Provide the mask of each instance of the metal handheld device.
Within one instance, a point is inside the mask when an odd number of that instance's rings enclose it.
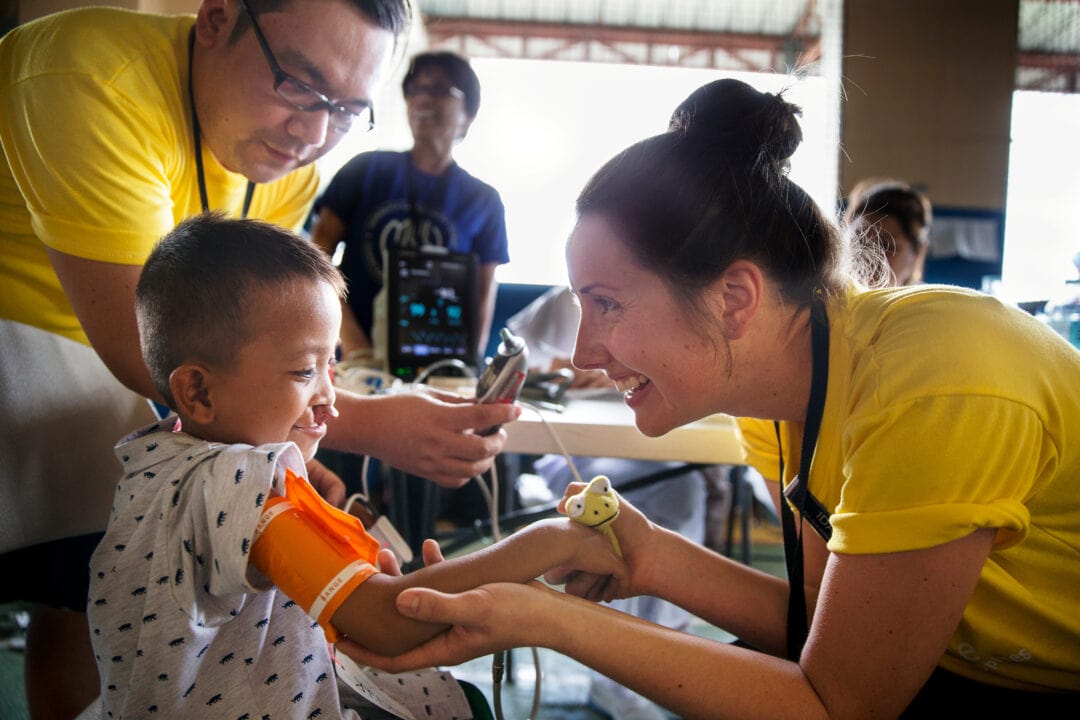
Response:
[[[514,335],[508,328],[503,328],[500,332],[501,341],[497,348],[496,355],[487,366],[478,381],[476,389],[476,397],[479,403],[502,403],[509,404],[516,401],[524,384],[527,374],[528,351],[523,339]],[[481,435],[490,435],[498,430],[500,426],[493,426],[476,432]]]

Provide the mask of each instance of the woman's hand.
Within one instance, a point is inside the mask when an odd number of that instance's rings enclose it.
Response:
[[[358,663],[397,673],[420,668],[458,664],[496,651],[542,644],[542,631],[537,633],[545,624],[536,622],[537,617],[555,617],[561,594],[534,582],[527,584],[505,583],[488,584],[460,594],[448,594],[425,588],[411,588],[400,593],[397,599],[397,609],[404,615],[419,620],[436,623],[451,624],[451,628],[414,649],[399,656],[389,657],[378,655],[347,639],[342,639],[335,647]]]
[[[619,515],[612,525],[619,542],[623,558],[629,570],[629,576],[619,582],[615,597],[622,598],[641,594],[643,587],[648,587],[648,576],[650,568],[651,544],[659,529],[617,492],[619,500]],[[564,566],[550,571],[544,575],[545,582],[555,585],[565,585],[565,592],[588,599],[597,599],[597,591],[602,589],[606,578],[585,572],[581,567]],[[567,500],[584,489],[585,484],[570,482],[558,507],[559,512],[564,513]],[[604,538],[598,531],[589,530],[599,538]]]

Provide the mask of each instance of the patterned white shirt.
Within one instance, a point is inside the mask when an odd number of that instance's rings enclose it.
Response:
[[[259,720],[263,718],[358,718],[357,713],[342,708],[333,664],[321,627],[247,562],[256,521],[272,486],[282,493],[285,468],[306,476],[304,459],[292,442],[259,446],[213,444],[174,430],[174,417],[147,427],[122,440],[115,449],[125,471],[116,491],[108,530],[92,558],[88,612],[94,650],[102,680],[102,701],[107,718],[162,716]]]

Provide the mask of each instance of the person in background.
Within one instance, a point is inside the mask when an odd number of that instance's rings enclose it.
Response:
[[[0,600],[33,602],[25,657],[28,704],[33,717],[71,717],[99,691],[85,617],[89,557],[106,526],[117,470],[110,448],[123,433],[155,417],[146,398],[163,402],[140,356],[133,293],[143,262],[156,242],[182,219],[211,208],[296,228],[306,219],[319,182],[313,163],[351,131],[363,132],[373,124],[372,96],[412,13],[408,0],[202,0],[195,15],[166,16],[111,8],[84,8],[54,14],[15,28],[0,39],[0,208],[0,484],[0,573],[20,581],[3,583]],[[456,487],[490,466],[506,436],[479,437],[470,430],[513,420],[513,407],[452,404],[430,393],[368,399],[341,391],[336,404],[342,418],[330,428],[325,445],[373,455],[422,477]],[[345,493],[339,479],[313,463],[308,473],[333,501]]]
[[[889,276],[887,284],[897,286],[920,284],[923,280],[924,269],[929,247],[929,234],[932,223],[932,208],[930,200],[924,194],[901,181],[889,179],[872,179],[858,182],[849,195],[842,219],[843,228],[857,237],[866,250],[883,254],[887,261]]]
[[[710,468],[689,470],[626,493],[626,497],[653,522],[698,543],[704,542],[706,533],[707,491],[714,486],[730,495],[725,468]],[[527,344],[531,368],[540,372],[554,372],[571,367],[570,361],[580,315],[576,300],[567,286],[557,286],[547,291],[507,321],[507,327]],[[617,720],[665,720],[668,716],[652,702],[594,670],[590,677],[588,704]],[[587,480],[597,475],[607,475],[616,490],[623,483],[678,469],[682,463],[575,456],[572,460],[579,476]],[[686,629],[691,619],[688,611],[649,595],[613,601],[611,607],[669,628]],[[532,470],[544,480],[550,493],[560,497],[575,478],[563,455],[551,454],[535,459]],[[570,389],[607,389],[613,394],[619,393],[613,382],[602,371],[574,370]]]
[[[504,209],[498,192],[460,167],[453,159],[453,148],[465,138],[480,108],[480,81],[467,60],[451,51],[424,52],[414,56],[401,84],[414,143],[412,149],[404,152],[374,151],[356,155],[339,170],[317,202],[311,239],[332,256],[343,241],[340,267],[350,285],[342,332],[342,357],[351,360],[384,357],[385,298],[380,296],[388,247],[420,248],[428,246],[477,255],[479,265],[478,336],[477,358],[487,345],[495,300],[495,268],[509,261]]]
[[[1080,711],[1080,437],[1080,351],[1026,312],[982,293],[952,286],[871,287],[859,281],[864,255],[848,252],[839,229],[786,173],[788,161],[802,140],[797,107],[734,79],[707,83],[683,101],[671,130],[633,145],[600,168],[582,191],[566,253],[571,288],[583,307],[573,358],[574,367],[603,371],[619,386],[641,432],[652,437],[720,411],[738,418],[748,462],[783,487],[787,578],[760,573],[659,527],[626,502],[612,526],[631,572],[627,594],[661,596],[740,638],[742,646],[679,633],[543,587],[495,584],[457,595],[410,588],[398,597],[398,608],[413,618],[454,623],[454,629],[398,659],[380,658],[353,644],[345,649],[363,662],[395,669],[458,661],[505,647],[540,646],[568,655],[685,718],[803,718],[938,717],[957,707],[979,717],[1075,717]],[[597,578],[574,576],[566,586],[571,591],[592,587]]]
[[[296,234],[259,221],[228,219],[210,212],[182,222],[159,243],[146,262],[136,290],[136,310],[144,358],[159,391],[175,414],[141,429],[118,442],[115,452],[123,467],[108,528],[92,559],[88,611],[101,682],[104,716],[223,717],[282,715],[301,718],[367,717],[364,704],[339,687],[328,642],[342,634],[389,654],[408,650],[446,628],[400,616],[393,602],[400,590],[417,584],[455,592],[493,581],[525,582],[556,566],[621,575],[623,566],[607,539],[564,517],[539,521],[484,549],[403,575],[377,572],[379,543],[367,535],[359,521],[325,503],[308,487],[304,470],[336,416],[333,377],[345,282],[326,255]],[[427,557],[439,557],[436,546],[425,549]]]

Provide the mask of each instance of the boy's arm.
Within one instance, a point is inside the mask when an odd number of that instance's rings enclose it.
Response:
[[[625,566],[603,534],[563,518],[538,521],[493,545],[473,553],[429,566],[404,576],[396,576],[380,573],[369,578],[356,588],[331,617],[334,628],[354,641],[380,654],[395,655],[405,652],[447,629],[448,625],[421,622],[399,615],[395,603],[397,595],[408,587],[421,586],[448,592],[460,592],[491,582],[527,582],[556,567],[567,566],[600,576],[615,576],[616,581],[597,588],[597,594],[603,593],[605,601],[612,599],[619,579],[625,576]]]

